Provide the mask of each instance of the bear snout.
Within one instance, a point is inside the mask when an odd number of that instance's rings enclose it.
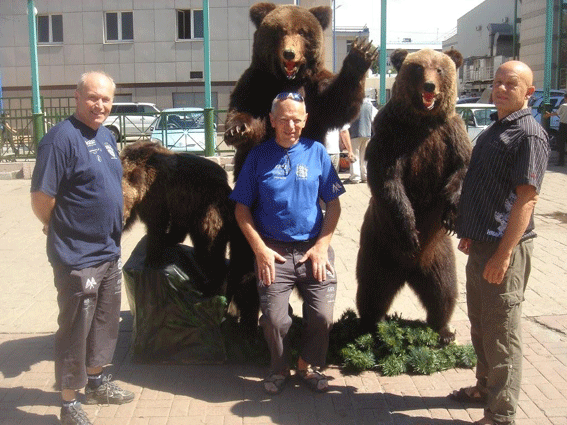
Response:
[[[425,83],[424,84],[424,91],[430,93],[434,93],[435,91],[436,86],[435,83],[431,82],[427,82]]]
[[[295,57],[295,53],[293,49],[288,49],[284,51],[283,54],[284,59],[290,61],[294,59]]]

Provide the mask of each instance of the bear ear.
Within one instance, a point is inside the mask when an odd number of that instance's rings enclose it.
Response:
[[[328,6],[321,6],[317,7],[313,7],[308,10],[316,17],[320,24],[324,31],[329,25],[331,21],[332,13],[332,9]]]
[[[447,55],[454,61],[457,69],[460,68],[463,63],[463,58],[461,53],[452,47],[450,50],[443,52]]]
[[[390,58],[392,65],[395,67],[396,71],[399,71],[401,67],[403,62],[408,54],[407,50],[401,49],[397,49],[391,54]]]
[[[257,3],[250,7],[250,18],[254,25],[258,28],[265,17],[268,14],[272,11],[277,7],[274,3]]]

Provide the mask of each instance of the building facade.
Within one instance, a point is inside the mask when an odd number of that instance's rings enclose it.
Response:
[[[204,106],[204,68],[203,9],[202,0],[35,0],[37,10],[39,81],[42,97],[69,97],[73,95],[79,75],[88,70],[103,70],[112,75],[117,84],[116,101],[153,102],[161,108],[184,106]],[[255,28],[249,17],[249,8],[258,0],[209,0],[210,30],[210,64],[213,108],[227,109],[231,89],[250,62]],[[31,81],[27,4],[24,0],[0,0],[0,68],[4,97],[31,96]],[[337,58],[340,67],[346,51],[346,43],[357,36],[342,35],[333,50],[333,29],[331,25],[325,32],[326,66],[333,69],[333,51],[338,51]],[[332,7],[332,0],[272,0],[277,4],[298,4],[307,8],[324,5]]]
[[[516,34],[516,57],[529,65],[534,72],[534,85],[538,88],[544,87],[546,15],[547,0],[486,0],[457,20],[457,34],[442,42],[444,49],[453,46],[463,54],[464,62],[460,72],[460,93],[468,95],[473,94],[480,94],[491,85],[495,70],[504,62],[514,58],[513,39],[515,17],[517,17]],[[553,40],[552,44],[551,89],[566,89],[567,77],[567,0],[554,0]]]

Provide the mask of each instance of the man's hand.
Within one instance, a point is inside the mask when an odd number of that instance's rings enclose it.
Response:
[[[463,238],[461,239],[460,240],[458,246],[459,251],[463,252],[464,254],[469,255],[470,249],[471,244],[472,240],[468,238]]]
[[[538,199],[538,195],[534,186],[528,185],[519,185],[515,190],[517,197],[511,209],[507,227],[496,251],[488,261],[483,272],[483,278],[492,284],[501,284],[505,274],[510,264],[510,260],[514,247],[518,244],[528,225]]]
[[[510,262],[510,256],[504,256],[502,257],[496,254],[491,257],[486,264],[483,273],[483,278],[492,284],[498,285],[502,283],[505,274],[509,266]]]
[[[280,263],[285,263],[285,258],[275,251],[265,246],[263,247],[266,249],[259,250],[255,252],[257,268],[258,272],[258,279],[261,284],[267,287],[271,285],[275,280],[275,262],[277,261]]]
[[[331,264],[328,259],[328,247],[323,245],[316,244],[305,253],[305,255],[298,261],[301,263],[311,260],[313,271],[314,278],[321,282],[326,281],[326,274],[328,269],[334,276],[335,272]]]

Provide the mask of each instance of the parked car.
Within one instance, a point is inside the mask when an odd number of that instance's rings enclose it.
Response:
[[[459,104],[463,104],[476,103],[479,101],[480,97],[461,97],[463,98],[459,98],[456,103]]]
[[[171,108],[163,110],[155,124],[151,129],[151,138],[153,142],[158,142],[168,149],[178,152],[204,152],[205,148],[205,136],[204,113],[203,108],[189,107]]]
[[[539,99],[543,97],[543,90],[539,89],[536,89],[530,98],[528,102],[528,106],[532,107],[534,103]],[[553,97],[563,97],[565,93],[565,90],[561,90],[551,89],[550,92],[550,96]]]
[[[456,111],[463,119],[465,123],[469,137],[473,146],[476,142],[476,140],[482,131],[492,123],[494,115],[497,111],[495,105],[491,104],[470,103],[468,104],[458,104],[456,107]]]
[[[532,114],[538,123],[542,124],[543,103],[544,99],[543,96],[541,96],[532,101],[533,97],[529,100],[531,101]],[[555,135],[559,128],[559,117],[555,116],[551,116],[549,123],[549,130],[550,136],[555,136]],[[554,113],[558,109],[563,99],[563,95],[558,96],[554,95],[550,97],[550,101],[551,109]]]
[[[127,139],[146,137],[150,136],[150,128],[154,123],[159,115],[160,110],[152,103],[128,102],[118,102],[113,104],[109,117],[104,121],[103,125],[109,129],[118,141],[122,135]]]

